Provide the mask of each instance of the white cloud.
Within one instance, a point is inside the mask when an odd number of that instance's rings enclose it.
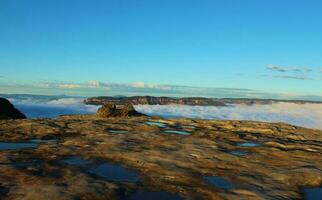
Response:
[[[89,88],[90,87],[97,88],[101,86],[100,82],[96,80],[92,80],[88,81]]]
[[[291,66],[292,67],[284,66],[278,66],[270,64],[269,63],[266,67],[266,69],[279,72],[310,72],[313,70],[307,67],[303,67]]]
[[[182,117],[206,119],[242,120],[250,120],[272,122],[283,122],[305,127],[322,129],[322,104],[306,104],[284,103],[275,103],[277,104],[261,105],[234,105],[227,107],[201,106],[164,105],[158,105],[154,106],[148,105],[139,105],[135,107],[138,111],[150,115],[160,115],[164,117]]]
[[[315,80],[315,79],[310,77],[297,75],[277,75],[273,76],[270,77],[274,78],[278,78],[287,79],[304,80]]]
[[[82,86],[78,84],[62,84],[58,85],[59,88],[72,89],[79,88]]]
[[[132,82],[134,83],[124,84],[118,84],[115,86],[122,87],[137,88],[145,89],[149,89],[166,90],[170,90],[178,86],[162,85],[152,83],[136,82]]]
[[[136,82],[128,84],[128,86],[136,88],[145,88],[146,86],[147,85],[143,82]]]

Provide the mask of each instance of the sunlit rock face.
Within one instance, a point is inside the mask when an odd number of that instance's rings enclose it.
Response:
[[[7,99],[3,98],[0,97],[0,120],[9,119],[22,119],[26,118],[26,116],[14,107]]]
[[[109,103],[104,105],[100,108],[98,110],[96,114],[99,117],[105,118],[112,117],[127,117],[138,116],[142,116],[144,115],[138,112],[137,112],[131,104],[129,104],[118,106],[114,104]]]

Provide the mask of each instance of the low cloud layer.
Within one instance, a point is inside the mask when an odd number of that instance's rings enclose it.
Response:
[[[277,104],[261,105],[233,105],[226,107],[204,106],[163,105],[138,105],[134,107],[138,110],[137,111],[150,115],[159,115],[168,118],[185,117],[189,118],[208,119],[239,120],[250,120],[272,122],[283,122],[304,127],[322,129],[322,104],[314,104],[276,103]],[[85,105],[82,98],[71,98],[65,97],[54,98],[50,96],[16,96],[9,99],[15,106],[30,118],[44,118],[42,117],[52,118],[66,114],[88,114],[95,113],[99,106]]]
[[[218,107],[210,106],[212,107],[194,106],[170,105],[163,106],[163,105],[152,106],[148,105],[141,105],[135,107],[140,112],[150,115],[160,115],[167,118],[178,117],[183,117],[205,119],[213,119],[236,120],[250,120],[270,122],[283,122],[305,127],[312,128],[322,129],[322,104],[305,104],[283,103],[275,103],[277,104],[265,105],[254,105],[250,106],[246,105],[234,105],[227,107]]]
[[[75,114],[89,114],[94,113],[98,110],[98,106],[89,105],[85,105],[82,101],[84,100],[80,98],[64,98],[55,100],[41,101],[39,99],[35,100],[35,99],[28,98],[23,100],[19,99],[20,100],[14,99],[9,99],[15,106],[17,108],[22,112],[29,118],[52,118],[60,116],[58,115]]]

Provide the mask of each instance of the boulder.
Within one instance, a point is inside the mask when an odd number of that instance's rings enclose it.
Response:
[[[105,118],[112,117],[125,117],[140,116],[144,116],[144,114],[142,114],[136,111],[133,106],[132,104],[120,105],[116,106],[118,105],[113,104],[109,103],[111,104],[106,104],[99,108],[96,114],[97,116]]]
[[[15,119],[25,119],[26,117],[26,116],[14,107],[7,99],[3,98],[0,97],[0,120]]]

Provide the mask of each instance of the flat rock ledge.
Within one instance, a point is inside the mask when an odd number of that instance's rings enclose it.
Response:
[[[281,123],[266,123],[246,121],[229,121],[174,119],[168,120],[145,117],[116,118],[110,117],[106,119],[92,115],[82,115],[78,116],[64,116],[54,119],[0,120],[0,138],[1,142],[29,143],[38,139],[37,147],[22,149],[6,149],[6,145],[0,142],[0,199],[103,199],[126,199],[138,190],[143,189],[154,191],[163,191],[180,197],[184,199],[199,199],[209,200],[222,199],[302,199],[302,189],[309,187],[320,187],[322,179],[322,131],[303,128]],[[86,165],[93,171],[93,164],[77,166],[78,161],[69,165],[64,164],[60,161],[70,157],[101,162],[111,162],[135,171],[140,181],[136,183],[124,181],[109,180],[109,176],[102,177],[87,172]],[[211,177],[216,177],[228,182],[230,187],[223,187],[218,183],[209,181]],[[190,134],[175,134],[174,130],[186,133]]]

